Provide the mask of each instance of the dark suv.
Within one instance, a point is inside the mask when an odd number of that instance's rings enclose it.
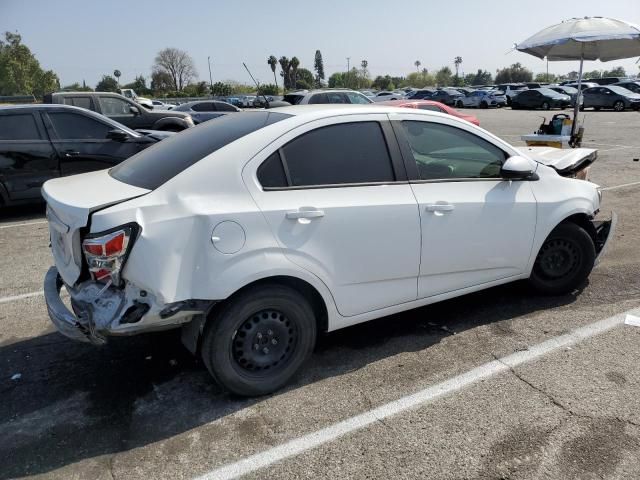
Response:
[[[170,131],[181,131],[194,125],[193,119],[188,114],[180,112],[160,110],[156,111],[147,109],[131,100],[119,94],[107,92],[58,92],[44,95],[44,103],[70,105],[87,109],[100,113],[132,129],[146,129]]]
[[[43,183],[52,178],[109,168],[160,140],[174,134],[167,132],[150,132],[146,135],[132,130],[99,114],[80,108],[63,105],[25,105],[21,106],[0,107],[0,206],[42,201],[40,190]]]

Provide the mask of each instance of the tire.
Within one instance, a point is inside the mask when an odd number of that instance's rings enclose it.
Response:
[[[614,101],[613,108],[614,110],[619,112],[624,111],[625,107],[625,105],[623,101],[619,100],[615,102]]]
[[[463,102],[461,101],[457,101],[456,106],[458,108],[463,108],[464,106]]]
[[[593,107],[594,109],[594,111],[600,111],[601,107]]]
[[[219,384],[231,392],[243,396],[257,396],[271,393],[284,386],[311,354],[316,341],[316,319],[312,308],[304,296],[289,287],[277,285],[262,285],[243,292],[230,300],[209,321],[203,337],[201,351],[202,359],[210,373]]]
[[[549,110],[551,108],[549,103],[545,101],[541,104],[541,108],[544,110]]]
[[[487,109],[488,107],[488,106],[487,102],[483,102],[485,101],[481,102],[480,107],[480,108],[484,109]]]
[[[581,227],[572,223],[565,223],[557,226],[550,234],[544,242],[536,258],[529,281],[534,288],[542,293],[550,295],[560,295],[570,293],[584,283],[593,268],[596,256],[594,243],[590,235]]]

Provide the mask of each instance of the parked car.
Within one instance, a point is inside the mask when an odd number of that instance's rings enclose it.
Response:
[[[625,81],[613,84],[612,85],[612,86],[616,86],[624,88],[634,93],[639,93],[640,95],[640,81],[634,81],[628,80],[630,81]]]
[[[318,104],[368,104],[372,103],[372,99],[359,92],[348,89],[319,89],[317,90],[301,90],[288,93],[283,97],[283,101],[287,102],[293,105]]]
[[[47,181],[44,186],[55,266],[46,273],[43,292],[50,317],[60,332],[80,341],[104,343],[110,335],[132,334],[181,326],[183,343],[193,352],[199,352],[213,377],[228,390],[241,395],[263,395],[282,387],[310,356],[319,332],[330,331],[515,280],[528,279],[535,288],[547,294],[564,294],[582,286],[604,250],[616,221],[594,221],[601,204],[597,185],[570,177],[596,158],[594,149],[515,148],[487,131],[458,118],[415,109],[343,105],[334,107],[299,106],[230,115],[185,131],[109,170]],[[73,312],[60,299],[60,289],[66,284]]]
[[[546,88],[538,88],[536,89],[526,90],[512,98],[511,103],[511,109],[533,109],[540,108],[544,110],[548,110],[552,108],[567,108],[571,103],[571,97],[568,95],[559,93],[553,90]]]
[[[407,94],[406,98],[409,99],[416,100],[425,99],[429,99],[434,94],[436,90],[434,89],[419,89],[421,90],[416,90],[408,94]]]
[[[256,98],[256,96],[252,95],[247,95],[249,96],[245,96],[242,100],[242,106],[245,108],[250,108],[254,106],[254,102]]]
[[[376,93],[376,95],[372,98],[373,102],[380,102],[392,100],[401,100],[405,98],[404,95],[399,94],[389,91],[381,91]]]
[[[152,104],[154,110],[169,110],[173,109],[175,105],[167,103],[157,100],[151,100]]]
[[[547,87],[548,88],[561,94],[569,95],[571,101],[570,106],[574,106],[577,98],[578,89],[573,87],[567,86],[552,85]]]
[[[270,102],[274,102],[275,100],[273,96],[266,95],[258,95],[255,99],[253,103],[253,106],[262,108],[266,106],[266,101]]]
[[[204,100],[202,101],[194,101],[183,104],[174,108],[173,111],[184,112],[188,114],[192,117],[195,124],[201,123],[205,121],[232,113],[241,112],[239,108],[231,104],[222,101],[212,100]]]
[[[52,178],[108,168],[167,137],[172,133],[147,131],[143,133],[136,132],[102,115],[77,107],[62,105],[39,105],[0,107],[0,205],[5,206],[42,201],[40,190],[43,183]]]
[[[597,84],[598,85],[604,86],[605,85],[609,85],[622,82],[624,81],[628,81],[629,79],[625,77],[603,77],[601,78],[591,78],[590,81]]]
[[[456,90],[443,88],[433,93],[429,99],[435,101],[442,103],[449,106],[454,106],[458,100],[464,97],[465,95]]]
[[[616,111],[622,111],[628,108],[635,110],[640,109],[640,95],[622,87],[611,85],[606,86],[600,86],[587,89],[583,93],[583,103],[582,108],[594,108],[594,110],[599,110],[603,108],[608,109],[612,109]]]
[[[384,105],[418,109],[438,112],[454,116],[470,122],[478,126],[480,125],[479,120],[475,116],[462,113],[453,108],[436,101],[428,100],[418,100],[408,99],[407,100],[380,102],[379,105]]]
[[[242,102],[240,98],[238,97],[227,97],[226,100],[226,102],[234,106],[238,107],[242,107]]]
[[[506,97],[503,92],[492,90],[475,90],[469,94],[456,100],[456,107],[460,108],[467,107],[485,108],[494,107],[501,107],[506,105],[507,103]]]
[[[463,94],[464,95],[468,95],[475,91],[475,89],[474,88],[466,87],[455,87],[454,90],[456,90]]]
[[[507,104],[511,106],[511,102],[515,96],[524,91],[528,90],[527,86],[523,84],[513,83],[506,83],[495,86],[495,89],[502,91],[505,95],[507,99]]]
[[[172,111],[154,110],[148,110],[135,102],[119,94],[107,92],[56,92],[44,96],[44,103],[72,105],[94,111],[110,118],[132,129],[147,129],[169,131],[181,131],[194,125],[193,119],[186,113]]]

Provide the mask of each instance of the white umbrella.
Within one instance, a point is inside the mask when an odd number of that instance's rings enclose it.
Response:
[[[567,20],[555,25],[546,28],[522,42],[516,45],[516,49],[530,54],[542,59],[546,57],[550,61],[567,60],[580,60],[578,83],[578,91],[574,113],[574,120],[572,130],[572,136],[575,132],[576,120],[580,103],[583,65],[584,60],[596,60],[607,61],[640,56],[640,27],[630,23],[614,19],[602,17],[586,17]]]

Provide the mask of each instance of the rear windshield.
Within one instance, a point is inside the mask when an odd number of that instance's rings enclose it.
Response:
[[[211,153],[246,135],[291,116],[287,114],[276,112],[260,111],[258,112],[244,112],[226,116],[188,129],[162,141],[158,144],[139,153],[112,168],[109,172],[112,177],[122,182],[138,187],[153,190],[196,163]]]
[[[303,99],[305,95],[298,95],[288,94],[283,97],[283,101],[290,103],[292,105],[296,105],[300,103]]]

